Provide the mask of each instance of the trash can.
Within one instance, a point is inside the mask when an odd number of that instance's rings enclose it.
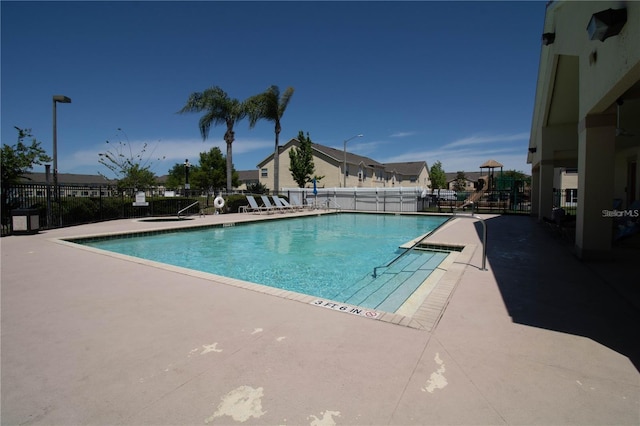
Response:
[[[37,209],[16,209],[12,211],[12,234],[34,234],[39,232],[39,213]]]

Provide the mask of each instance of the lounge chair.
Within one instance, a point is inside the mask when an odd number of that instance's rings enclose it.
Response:
[[[268,197],[262,194],[261,198],[267,212],[278,211],[283,212],[283,210],[279,207],[272,205]]]
[[[640,214],[640,200],[635,200],[621,216],[615,217],[614,222],[615,229],[614,238],[614,242],[640,232]],[[614,210],[618,210],[617,209],[614,205]]]
[[[260,215],[262,212],[267,210],[265,208],[258,205],[257,202],[253,196],[251,196],[247,195],[246,198],[249,204],[249,205],[244,207],[245,212],[254,212],[252,213],[258,212]]]
[[[291,202],[292,206],[301,210],[303,210],[308,207],[311,207],[308,205],[303,205],[296,194],[292,194],[290,198],[291,198]]]
[[[284,212],[285,211],[293,211],[295,207],[288,203],[288,201],[284,199],[279,198],[279,197],[274,195],[272,197],[275,204],[278,207]]]
[[[560,236],[565,237],[570,240],[574,238],[575,232],[576,221],[576,217],[571,215],[567,215],[565,210],[562,208],[553,208],[552,211],[551,218],[543,217],[543,221],[547,223],[551,228],[555,232]]]

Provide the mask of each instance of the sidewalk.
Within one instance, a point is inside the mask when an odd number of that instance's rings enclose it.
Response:
[[[619,261],[596,264],[581,263],[572,255],[567,244],[528,217],[486,216],[488,228],[487,271],[482,271],[480,225],[470,220],[458,220],[430,237],[440,242],[477,244],[478,248],[463,273],[436,328],[429,331],[368,319],[157,268],[56,243],[53,238],[167,226],[123,220],[49,231],[34,235],[1,238],[1,424],[86,425],[192,425],[215,424],[316,425],[428,425],[473,424],[640,425],[640,343],[637,330],[640,314],[632,292],[619,288],[619,281],[637,281],[637,256],[621,256]],[[192,225],[248,217],[252,215],[223,215],[190,221]]]

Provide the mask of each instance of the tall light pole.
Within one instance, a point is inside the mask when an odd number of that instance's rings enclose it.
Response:
[[[344,140],[344,147],[343,168],[343,187],[346,187],[346,172],[347,174],[346,165],[346,150],[347,144],[350,140],[365,136],[362,134],[358,134],[348,139]]]
[[[56,106],[57,102],[64,103],[71,103],[71,99],[69,97],[61,95],[54,95],[53,98],[53,177],[54,189],[56,197],[58,196],[57,187],[58,189],[58,177],[57,154],[57,110]]]
[[[185,159],[185,164],[184,162],[185,170],[185,197],[189,196],[190,185],[189,180],[189,170],[191,165],[190,164],[188,159]]]
[[[57,102],[64,103],[71,103],[71,99],[69,97],[61,95],[53,95],[53,175],[54,195],[54,199],[58,204],[58,209],[59,223],[61,227],[62,225],[61,203],[58,185],[58,177],[57,154],[57,115],[56,117],[57,110],[56,106]],[[48,213],[51,215],[51,212]]]

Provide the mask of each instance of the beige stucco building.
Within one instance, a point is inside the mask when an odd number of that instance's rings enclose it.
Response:
[[[343,171],[345,160],[345,151],[314,143],[313,142],[312,146],[315,171],[314,175],[323,177],[317,184],[321,187],[331,188],[348,187],[372,188],[381,187],[419,187],[428,188],[430,184],[427,161],[417,162],[395,163],[380,163],[370,158],[346,152],[346,180]],[[290,188],[298,186],[293,179],[289,170],[290,166],[289,150],[299,147],[299,141],[295,138],[280,147],[279,168],[279,188]],[[260,182],[271,190],[273,186],[273,153],[258,164]]]
[[[637,165],[640,154],[640,2],[590,2],[554,1],[547,5],[543,34],[536,94],[527,160],[532,166],[532,213],[541,219],[552,211],[555,168],[577,169],[577,195],[575,249],[579,258],[600,258],[610,255],[613,240],[614,218],[605,213],[613,208],[615,198],[621,200],[621,209],[629,209],[639,197],[640,181]]]

